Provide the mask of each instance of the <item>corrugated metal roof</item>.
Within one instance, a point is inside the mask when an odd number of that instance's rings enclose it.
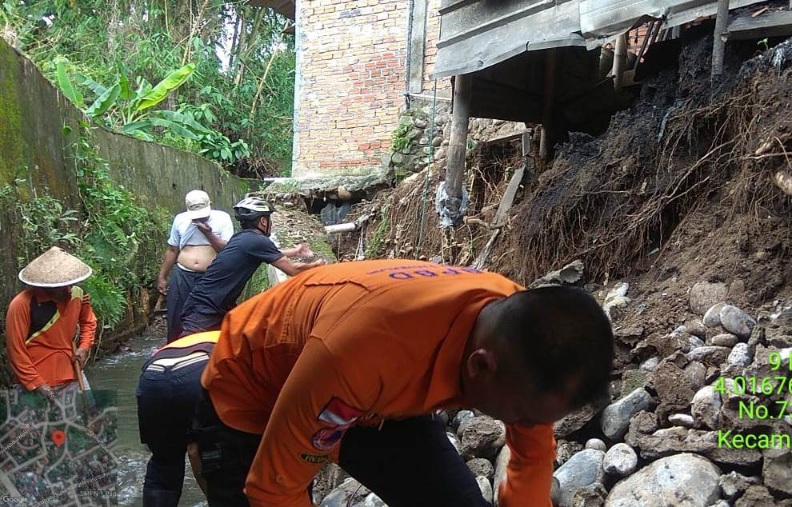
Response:
[[[595,47],[617,35],[623,33],[645,18],[665,19],[664,28],[669,28],[715,14],[717,2],[704,0],[521,0],[497,2],[485,0],[444,0],[441,4],[441,31],[433,77],[444,77],[475,72],[495,65],[523,52],[558,47],[580,46]],[[759,2],[763,0],[730,0],[730,8],[735,9]]]

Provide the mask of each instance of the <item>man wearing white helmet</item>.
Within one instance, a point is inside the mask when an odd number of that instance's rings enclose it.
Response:
[[[220,329],[220,323],[227,312],[234,307],[247,282],[263,262],[270,264],[291,276],[311,268],[324,264],[323,260],[307,263],[290,261],[289,257],[310,257],[314,255],[306,243],[287,249],[280,250],[269,237],[272,229],[271,215],[275,210],[269,203],[255,196],[248,196],[234,206],[236,218],[240,223],[242,230],[234,235],[210,265],[185,302],[182,314],[182,336],[203,331]]]
[[[6,316],[6,344],[9,361],[18,382],[25,390],[36,391],[50,399],[56,398],[53,389],[69,384],[77,379],[73,363],[78,361],[82,367],[95,340],[96,320],[88,295],[75,284],[88,278],[92,273],[91,268],[79,259],[56,247],[52,248],[29,263],[19,274],[19,279],[28,286],[10,302]],[[73,343],[75,332],[79,327],[79,342],[75,351]]]
[[[159,292],[167,297],[167,342],[169,343],[181,335],[181,317],[183,305],[190,292],[203,275],[210,264],[234,233],[233,223],[229,215],[222,211],[212,209],[208,194],[200,190],[193,190],[186,195],[185,202],[187,210],[177,215],[173,221],[167,249],[164,255],[157,282]],[[169,281],[168,274],[172,269]],[[175,264],[177,269],[172,270]]]

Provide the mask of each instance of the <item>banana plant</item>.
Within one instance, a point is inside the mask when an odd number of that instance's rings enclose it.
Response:
[[[138,78],[137,88],[133,89],[127,76],[119,71],[115,82],[109,87],[78,73],[70,76],[67,67],[68,61],[59,58],[56,62],[57,82],[62,92],[88,116],[94,119],[104,119],[110,126],[120,130],[124,133],[143,138],[152,138],[148,130],[152,127],[162,127],[169,128],[188,138],[197,139],[198,135],[208,129],[187,117],[171,111],[151,109],[162,102],[167,96],[186,82],[195,71],[195,64],[190,63],[172,72],[153,87],[146,79]],[[80,90],[81,86],[90,89],[96,98],[90,105],[85,104],[85,99]]]

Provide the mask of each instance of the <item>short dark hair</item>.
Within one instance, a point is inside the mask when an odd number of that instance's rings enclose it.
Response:
[[[517,292],[499,302],[500,310],[493,331],[499,342],[504,343],[505,352],[518,360],[510,364],[527,374],[527,380],[533,389],[541,393],[560,392],[566,389],[571,379],[577,378],[577,389],[570,394],[575,408],[596,400],[607,393],[613,367],[614,339],[611,324],[601,307],[591,295],[579,288],[563,286],[551,286]]]

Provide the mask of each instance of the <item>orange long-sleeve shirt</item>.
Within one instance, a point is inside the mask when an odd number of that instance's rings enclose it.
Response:
[[[79,348],[89,348],[94,342],[96,327],[96,319],[88,297],[81,288],[74,286],[71,290],[71,297],[66,301],[55,301],[43,290],[35,288],[25,289],[14,298],[9,305],[6,317],[6,344],[10,363],[19,383],[27,390],[33,390],[45,384],[56,386],[76,379],[72,363],[73,353],[73,340],[78,327],[80,332]]]
[[[220,338],[202,378],[221,420],[235,429],[264,435],[247,481],[246,492],[253,507],[310,507],[306,488],[325,460],[337,460],[338,444],[348,426],[429,413],[437,409],[466,405],[460,389],[460,374],[465,344],[482,307],[523,288],[496,274],[415,261],[392,260],[346,263],[310,270],[240,305],[225,317]],[[552,426],[546,425],[529,428],[510,426],[507,441],[513,451],[508,470],[508,485],[501,488],[500,501],[504,507],[548,507],[554,449]]]

